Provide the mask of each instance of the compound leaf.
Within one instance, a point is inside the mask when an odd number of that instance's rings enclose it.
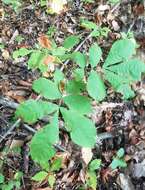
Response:
[[[13,58],[16,59],[16,58],[25,56],[33,52],[33,50],[30,50],[25,48],[21,48],[13,52]]]

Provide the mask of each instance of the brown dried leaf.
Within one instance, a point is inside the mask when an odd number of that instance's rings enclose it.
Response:
[[[43,48],[46,48],[51,49],[52,45],[51,47],[51,41],[49,39],[47,35],[42,34],[39,38],[38,36],[38,39],[37,39],[40,44]]]

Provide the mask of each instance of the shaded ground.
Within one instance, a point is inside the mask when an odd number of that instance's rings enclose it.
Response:
[[[55,26],[57,30],[54,37],[58,44],[62,42],[65,36],[72,34],[83,34],[84,38],[86,37],[88,32],[81,28],[78,21],[80,17],[85,17],[86,19],[94,21],[97,25],[109,27],[111,30],[107,38],[98,38],[97,40],[100,46],[107,52],[113,41],[119,37],[121,32],[125,32],[129,30],[133,31],[136,39],[140,45],[137,56],[144,60],[145,36],[145,12],[143,2],[139,1],[128,1],[124,0],[116,5],[111,7],[104,1],[97,1],[95,4],[85,5],[76,0],[70,3],[67,11],[57,16],[49,16],[36,2],[34,8],[29,2],[25,3],[20,13],[16,14],[10,7],[1,5],[0,36],[0,43],[4,44],[4,49],[0,51],[0,138],[2,138],[10,127],[14,122],[14,103],[19,103],[31,97],[36,97],[31,90],[31,84],[34,79],[38,78],[39,74],[37,71],[33,72],[27,69],[26,59],[21,59],[16,63],[11,57],[13,51],[20,47],[34,47],[38,37],[42,33],[47,33],[49,26]],[[98,135],[103,133],[104,135],[93,150],[93,158],[102,158],[103,164],[99,174],[98,185],[98,189],[103,190],[127,189],[144,190],[145,188],[145,99],[145,82],[143,78],[141,83],[137,84],[134,88],[136,89],[136,96],[133,100],[124,102],[121,99],[120,95],[116,94],[110,89],[108,89],[108,96],[105,101],[107,105],[100,111],[98,107],[94,105],[94,112],[91,117],[96,123],[98,130]],[[0,144],[0,159],[5,161],[1,165],[7,179],[11,179],[15,170],[19,170],[23,171],[24,175],[22,182],[21,189],[37,189],[35,184],[30,180],[34,173],[39,170],[30,159],[28,155],[29,151],[28,142],[34,134],[22,126],[13,130]],[[64,168],[56,173],[57,179],[56,184],[54,189],[59,190],[63,189],[67,190],[78,189],[83,183],[86,168],[81,157],[81,149],[71,143],[68,134],[62,130],[60,145],[66,149],[69,153],[62,152],[58,152],[65,160]],[[121,170],[117,169],[115,172],[109,171],[108,167],[110,164],[115,153],[121,146],[125,149],[125,157],[128,164],[128,168]],[[19,152],[10,151],[5,158],[6,148],[12,146],[18,140],[22,140],[23,144]],[[81,48],[81,50],[87,50],[93,39],[89,39]],[[65,69],[65,72],[71,72],[71,62]],[[4,102],[4,97],[9,104],[12,102],[12,105],[7,106]],[[39,129],[41,125],[39,122],[34,128]],[[17,40],[16,36],[21,36],[21,40]],[[104,134],[111,134],[107,139]],[[124,188],[123,183],[128,183]],[[4,18],[2,18],[3,12],[5,12]],[[119,107],[117,103],[121,103]]]

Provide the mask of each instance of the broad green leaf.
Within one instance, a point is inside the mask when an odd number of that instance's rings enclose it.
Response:
[[[136,95],[135,94],[134,92],[128,84],[123,84],[119,86],[116,90],[118,92],[122,94],[123,95],[123,99],[127,99],[132,98]]]
[[[102,80],[98,74],[94,71],[93,70],[90,74],[89,78],[88,79],[87,86],[87,90],[90,96],[96,100],[98,101],[102,101],[105,98],[106,94],[105,86]]]
[[[49,99],[53,100],[61,98],[61,94],[58,89],[58,86],[53,82],[45,78],[39,78],[39,79],[34,81],[33,84],[33,86],[32,87],[35,92],[39,93],[46,98]]]
[[[78,69],[74,70],[74,77],[76,81],[82,81],[83,80],[85,76],[84,69],[82,68],[76,68]]]
[[[105,68],[118,63],[129,60],[134,53],[135,53],[135,49],[136,47],[135,43],[132,42],[134,41],[127,39],[122,39],[117,41],[113,44],[108,56],[107,57],[103,66]]]
[[[4,183],[4,178],[3,174],[0,173],[0,184]]]
[[[59,130],[58,117],[58,113],[57,113],[55,114],[54,115],[54,116],[50,124],[49,124],[45,126],[44,125],[43,131],[46,135],[48,139],[49,143],[53,144],[58,143],[59,139]]]
[[[13,52],[13,58],[15,59],[19,57],[22,57],[28,55],[34,51],[32,50],[31,50],[24,48],[20,48],[20,49]]]
[[[51,188],[53,188],[54,185],[56,180],[55,176],[52,174],[51,173],[48,177],[48,182]]]
[[[80,114],[87,114],[91,112],[92,110],[91,103],[90,99],[84,96],[78,95],[70,95],[63,98],[63,99],[65,103],[70,109],[79,113]]]
[[[45,54],[40,51],[34,51],[31,55],[28,61],[28,69],[36,69],[40,67],[41,67],[41,66],[43,63],[46,56]]]
[[[58,47],[52,50],[52,55],[55,56],[61,56],[65,55],[66,51],[67,50],[63,47]]]
[[[62,159],[60,158],[58,158],[54,160],[51,165],[51,171],[59,171],[62,165]]]
[[[30,146],[30,152],[32,159],[38,163],[44,168],[44,166],[47,166],[49,160],[55,155],[55,151],[51,144],[58,142],[59,138],[58,120],[58,113],[56,113],[53,118],[50,124],[49,124],[45,126],[39,131],[36,133],[32,139]]]
[[[96,43],[92,45],[89,50],[89,60],[92,67],[96,67],[100,60],[102,56],[102,51],[100,47],[99,47],[97,43]]]
[[[115,90],[122,84],[124,84],[131,83],[131,79],[126,76],[126,77],[121,76],[123,75],[119,75],[113,72],[108,70],[104,70],[105,78],[107,80],[108,80]]]
[[[92,161],[91,162],[89,165],[89,169],[90,171],[94,171],[98,169],[100,169],[101,165],[101,160],[100,159],[96,159]]]
[[[120,148],[117,152],[117,156],[120,158],[122,158],[124,156],[125,152],[123,148]]]
[[[79,94],[80,92],[85,90],[85,85],[82,81],[72,80],[70,82],[69,80],[66,86],[66,89],[67,93],[72,94]]]
[[[35,134],[33,138],[32,139],[30,146],[30,152],[32,159],[36,162],[41,165],[45,165],[43,164],[49,161],[47,160],[50,160],[55,154],[55,150],[51,144],[49,144],[47,138],[45,134],[37,132],[39,133]]]
[[[48,173],[44,171],[41,171],[37,173],[32,177],[32,180],[39,182],[44,181],[42,180],[46,180],[45,179],[48,175]]]
[[[72,55],[72,59],[76,62],[77,66],[78,64],[80,68],[84,68],[86,65],[86,58],[85,54],[84,54],[80,52],[74,52]]]
[[[94,147],[96,140],[96,131],[95,126],[92,122],[92,121],[85,117],[81,115],[80,115],[76,112],[69,110],[69,111],[63,108],[59,109],[61,110],[62,115],[65,122],[66,127],[70,132],[71,138],[73,141],[75,143],[83,147]]]
[[[16,117],[23,118],[21,119],[25,120],[23,121],[28,123],[31,124],[35,123],[38,119],[42,119],[44,116],[49,114],[52,113],[58,109],[58,106],[54,104],[44,101],[38,101],[30,99],[31,100],[26,101],[21,104],[20,104],[15,113]]]
[[[67,49],[71,49],[76,45],[78,44],[80,40],[79,36],[72,35],[68,37],[64,40],[63,45],[63,47]]]

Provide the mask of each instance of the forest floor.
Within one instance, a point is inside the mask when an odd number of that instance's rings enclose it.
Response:
[[[5,176],[5,183],[13,179],[16,172],[20,170],[23,174],[20,184],[20,188],[14,188],[12,189],[30,190],[28,189],[47,190],[51,189],[45,180],[43,183],[34,182],[31,178],[39,169],[33,162],[29,154],[29,143],[33,135],[33,131],[22,124],[12,130],[10,129],[16,121],[14,117],[15,109],[19,103],[36,96],[31,89],[32,82],[40,76],[38,71],[27,70],[27,64],[28,57],[24,58],[20,58],[17,62],[12,58],[13,51],[21,47],[26,47],[33,48],[38,41],[38,37],[42,34],[47,34],[50,27],[56,30],[52,37],[59,45],[66,36],[82,34],[82,41],[88,36],[89,32],[80,27],[80,18],[82,17],[95,23],[101,27],[108,27],[110,30],[107,36],[101,36],[97,38],[90,38],[81,46],[80,51],[88,51],[88,47],[96,40],[104,52],[108,52],[113,42],[121,37],[121,32],[133,32],[134,37],[139,45],[136,56],[145,62],[145,5],[144,1],[138,0],[124,0],[120,1],[114,5],[105,0],[100,0],[87,4],[83,3],[78,0],[74,0],[68,4],[62,13],[55,15],[47,14],[44,8],[39,5],[39,1],[33,1],[33,4],[26,0],[22,5],[20,11],[15,12],[10,6],[0,3],[0,173]],[[97,190],[145,190],[145,80],[143,77],[141,82],[135,84],[136,94],[135,98],[126,101],[121,99],[121,95],[114,92],[108,87],[108,95],[105,100],[94,108],[92,119],[96,125],[99,140],[96,147],[92,151],[92,158],[97,158],[102,160],[101,168],[98,171]],[[59,145],[65,149],[66,151],[57,150],[57,155],[63,158],[63,166],[60,170],[55,172],[56,180],[53,190],[75,190],[83,188],[88,190],[92,188],[85,186],[86,169],[81,152],[81,148],[72,143],[66,131],[61,131],[61,139]],[[127,168],[118,168],[114,170],[110,169],[110,164],[116,153],[120,148],[124,148],[125,152],[125,160],[127,164]],[[71,63],[70,61],[63,71],[70,75],[71,71]],[[36,130],[40,128],[43,123],[39,122],[31,127]],[[13,148],[18,148],[18,150],[13,150]]]

